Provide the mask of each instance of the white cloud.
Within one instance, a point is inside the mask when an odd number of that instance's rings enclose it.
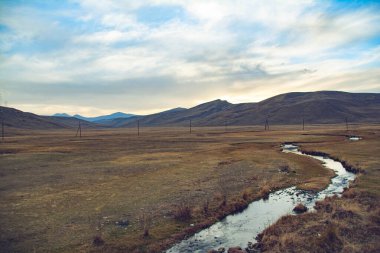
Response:
[[[331,89],[359,91],[380,91],[379,62],[380,46],[371,44],[371,39],[380,37],[380,12],[372,8],[360,8],[336,12],[329,11],[330,3],[310,0],[300,1],[250,1],[246,0],[230,1],[179,1],[163,0],[141,1],[113,1],[85,0],[72,2],[81,6],[73,12],[68,10],[41,11],[37,8],[21,6],[9,7],[0,20],[10,31],[0,32],[0,49],[3,53],[0,72],[0,88],[10,90],[8,100],[36,111],[45,106],[51,110],[63,111],[72,108],[98,108],[89,110],[88,114],[102,112],[104,104],[109,104],[109,108],[141,113],[178,106],[192,106],[194,102],[223,97],[238,102],[256,101],[285,91]],[[184,16],[152,25],[139,21],[136,12],[143,7],[154,7],[160,5],[181,7]],[[40,90],[32,95],[42,98],[48,94],[53,98],[44,104],[32,104],[25,93],[25,86],[32,82]],[[91,86],[93,101],[75,96],[58,96],[65,93],[70,94],[74,88],[81,92]],[[142,97],[153,96],[145,105],[134,106]],[[105,86],[115,90],[105,93]],[[96,100],[108,101],[100,104]],[[118,91],[127,93],[115,95]]]

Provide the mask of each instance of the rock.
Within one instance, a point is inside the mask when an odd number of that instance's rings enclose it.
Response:
[[[298,204],[298,205],[294,207],[293,211],[298,214],[306,212],[308,209],[308,208],[301,203]]]
[[[242,247],[233,247],[228,249],[228,253],[246,253],[240,248]]]
[[[120,226],[125,227],[129,225],[129,221],[126,219],[122,220],[120,220],[116,222],[116,225]]]
[[[258,249],[258,244],[253,244],[252,242],[248,242],[248,245],[246,249],[245,247],[245,251],[248,253],[256,253],[260,252],[259,247]]]
[[[220,247],[222,248],[219,248],[217,252],[220,253],[224,253],[225,252],[225,248],[224,247]]]
[[[279,172],[285,173],[289,173],[290,171],[290,169],[288,165],[281,165],[278,170],[279,170]]]

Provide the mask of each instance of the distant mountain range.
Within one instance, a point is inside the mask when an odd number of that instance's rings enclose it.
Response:
[[[145,116],[141,116],[119,113],[103,116],[88,118],[77,115],[73,117],[63,113],[52,116],[39,116],[34,114],[22,112],[12,108],[0,107],[6,125],[21,128],[34,128],[43,129],[77,127],[79,119],[86,127],[135,127],[138,120],[141,126],[188,126],[191,119],[193,126],[214,126],[235,125],[263,125],[268,118],[269,124],[301,124],[303,120],[308,124],[321,124],[344,123],[346,119],[352,123],[380,123],[380,93],[352,93],[333,91],[320,91],[318,92],[295,92],[283,94],[255,103],[249,103],[233,104],[219,99],[198,105],[189,109],[179,108]]]
[[[85,117],[77,114],[72,116],[66,113],[57,113],[52,116],[59,117],[72,117],[83,120],[91,122],[93,122],[101,124],[104,122],[102,121],[106,121],[119,118],[128,118],[137,115],[132,114],[128,114],[120,112],[118,112],[108,115],[106,115],[94,117]]]
[[[278,95],[257,103],[250,103],[232,104],[223,100],[214,100],[188,109],[172,110],[145,116],[133,117],[115,121],[109,121],[108,125],[114,127],[132,127],[136,125],[138,120],[141,126],[187,126],[191,119],[193,126],[214,126],[235,125],[260,125],[265,123],[266,119],[272,124],[300,124],[304,119],[306,124],[320,124],[343,123],[347,117],[348,122],[375,122],[380,123],[380,93],[352,93],[333,91],[320,91],[318,92],[295,92]]]

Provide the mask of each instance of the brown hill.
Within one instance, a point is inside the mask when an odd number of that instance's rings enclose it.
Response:
[[[216,100],[199,105],[189,109],[177,108],[159,113],[145,116],[133,116],[129,118],[119,118],[107,120],[101,124],[97,124],[81,120],[81,124],[85,127],[135,127],[138,120],[141,126],[188,126],[191,119],[193,126],[214,126],[235,125],[262,125],[268,118],[269,124],[301,124],[304,118],[306,124],[319,124],[344,123],[346,118],[351,123],[380,123],[380,93],[352,93],[332,91],[319,91],[317,92],[295,92],[278,95],[257,103],[252,103],[232,104],[226,101],[220,100]],[[77,128],[79,119],[71,117],[40,116],[30,113],[23,112],[12,108],[0,107],[0,117],[4,117],[6,126],[18,128],[39,129],[70,128]]]
[[[30,129],[63,129],[78,128],[78,122],[81,122],[82,127],[91,127],[89,128],[99,127],[99,125],[82,120],[77,119],[72,117],[67,117],[45,116],[41,116],[31,113],[21,111],[13,108],[5,107],[0,107],[0,120],[4,120],[4,125],[7,127],[19,128]]]
[[[304,119],[309,124],[338,123],[345,122],[346,117],[349,122],[359,123],[364,122],[371,123],[380,122],[380,94],[376,93],[352,93],[333,91],[320,91],[318,92],[295,92],[283,94],[273,97],[257,103],[252,103],[232,104],[226,101],[221,100],[217,100],[202,104],[189,109],[177,111],[170,111],[139,117],[133,117],[126,120],[119,120],[117,125],[121,127],[135,126],[138,119],[141,125],[148,126],[187,126],[191,119],[194,126],[222,126],[226,124],[231,125],[258,125],[263,124],[268,117],[270,124],[299,124]]]

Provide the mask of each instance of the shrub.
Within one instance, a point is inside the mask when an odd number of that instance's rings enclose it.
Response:
[[[249,201],[252,195],[252,193],[251,189],[247,188],[243,191],[242,196],[243,200],[248,201]]]
[[[186,203],[184,202],[182,202],[178,205],[177,205],[174,211],[174,218],[179,221],[186,221],[190,219],[191,219],[191,210],[190,206]]]
[[[202,207],[203,213],[206,217],[208,216],[209,212],[209,199],[207,198],[203,203]]]
[[[271,191],[270,186],[267,184],[266,184],[262,186],[259,192],[259,195],[263,197],[265,199],[267,199],[268,198]]]
[[[93,240],[93,245],[96,246],[100,246],[104,245],[104,240],[100,237],[102,236],[98,235],[94,237]]]
[[[152,224],[152,219],[151,215],[145,212],[142,212],[139,216],[139,220],[140,226],[143,231],[143,238],[149,237],[150,234],[149,231]]]

